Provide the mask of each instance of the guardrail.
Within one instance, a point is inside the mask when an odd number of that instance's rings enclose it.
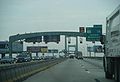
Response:
[[[52,66],[61,62],[65,60],[66,59],[55,59],[53,60],[39,61],[35,62],[21,63],[8,66],[1,66],[0,69],[0,82],[20,82],[24,80],[28,77],[36,73],[46,69]]]

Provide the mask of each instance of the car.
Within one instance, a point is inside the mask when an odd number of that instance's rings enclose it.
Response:
[[[37,56],[33,56],[32,58],[33,62],[35,60],[40,60],[41,58]]]
[[[79,60],[80,59],[84,60],[83,59],[83,56],[81,51],[79,51],[75,56],[75,58]]]
[[[10,63],[10,64],[15,62],[15,59],[10,57],[11,56],[3,56],[5,57],[1,58],[0,62],[1,64]]]
[[[30,55],[25,54],[21,54],[17,56],[16,57],[16,63],[26,62],[30,62],[31,60],[31,59]]]
[[[74,59],[74,55],[70,55],[69,57],[70,59]]]

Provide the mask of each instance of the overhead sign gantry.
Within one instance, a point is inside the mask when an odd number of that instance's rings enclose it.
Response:
[[[31,42],[35,43],[36,42],[40,42],[44,41],[46,43],[50,42],[54,42],[59,43],[60,41],[60,36],[63,35],[65,36],[65,47],[64,52],[68,53],[67,52],[67,38],[71,37],[75,37],[76,39],[76,45],[75,52],[78,52],[78,37],[86,37],[86,40],[89,41],[100,41],[100,37],[102,34],[102,25],[95,25],[91,28],[86,28],[86,34],[85,31],[84,27],[80,27],[80,31],[78,32],[61,31],[51,32],[42,32],[30,33],[20,34],[14,35],[9,37],[9,53],[12,58],[12,43],[19,40],[24,40],[26,42]],[[82,39],[81,38],[80,43],[82,43]]]
[[[75,50],[77,53],[78,49],[78,37],[86,37],[86,33],[74,32],[60,31],[56,32],[42,32],[30,33],[20,34],[14,35],[9,37],[9,53],[11,58],[12,56],[12,43],[19,40],[24,40],[26,42],[34,42],[32,43],[38,42],[42,42],[42,38],[45,43],[51,42],[55,42],[59,43],[60,39],[60,35],[64,35],[65,37],[65,50],[67,53],[67,37],[76,37],[76,50]]]

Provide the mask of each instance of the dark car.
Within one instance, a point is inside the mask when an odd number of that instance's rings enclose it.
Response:
[[[78,59],[83,59],[83,56],[81,51],[80,51],[75,55],[76,59],[77,59],[80,60]]]
[[[70,59],[74,59],[74,55],[70,55],[69,57]]]
[[[15,62],[15,59],[8,56],[4,56],[6,57],[1,58],[0,62],[1,64],[10,63],[10,64]]]
[[[33,56],[32,58],[33,62],[35,60],[40,60],[41,58],[37,56]]]
[[[16,59],[16,63],[26,62],[30,62],[31,61],[31,57],[29,55],[21,54],[17,56]]]

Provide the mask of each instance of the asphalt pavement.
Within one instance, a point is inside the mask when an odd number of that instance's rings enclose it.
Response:
[[[112,80],[105,79],[104,75],[104,71],[102,67],[96,65],[89,62],[93,62],[94,60],[88,60],[88,62],[86,58],[84,62],[84,60],[70,59],[69,59],[52,67],[48,69],[38,73],[30,77],[24,81],[22,82],[115,82]],[[98,64],[96,62],[94,63]],[[96,61],[98,60],[95,60],[95,62]]]

